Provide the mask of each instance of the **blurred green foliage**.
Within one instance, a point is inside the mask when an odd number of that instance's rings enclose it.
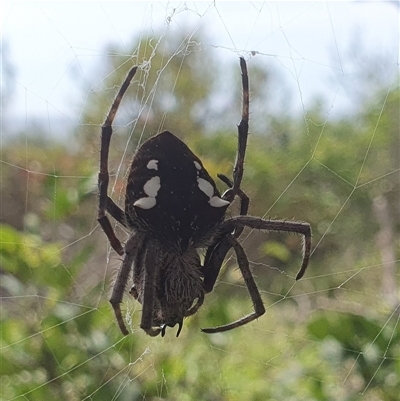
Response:
[[[124,305],[134,333],[124,339],[119,332],[107,300],[112,276],[120,261],[113,253],[109,254],[105,237],[96,227],[96,180],[100,125],[117,89],[131,63],[146,61],[124,99],[112,142],[110,164],[114,200],[120,201],[124,190],[125,145],[129,143],[131,154],[142,139],[164,128],[180,135],[203,160],[212,176],[222,172],[230,176],[236,149],[235,124],[240,114],[240,80],[234,83],[232,107],[223,114],[223,122],[209,104],[209,97],[219,78],[216,60],[209,58],[204,69],[204,52],[200,52],[196,40],[161,43],[155,48],[144,38],[131,61],[115,48],[108,49],[103,77],[112,71],[101,90],[95,90],[83,113],[76,148],[24,136],[5,144],[2,155],[0,250],[1,273],[1,400],[183,400],[241,400],[396,401],[400,392],[400,341],[398,291],[396,302],[390,303],[382,283],[385,276],[396,283],[399,273],[386,271],[377,237],[383,223],[373,215],[373,202],[384,197],[391,224],[395,260],[399,260],[399,88],[372,93],[357,113],[345,119],[327,121],[317,104],[308,111],[308,123],[302,118],[271,114],[263,98],[272,73],[252,60],[249,65],[253,104],[257,104],[258,119],[251,129],[243,187],[251,198],[251,215],[300,219],[312,223],[315,248],[306,278],[294,286],[294,275],[301,258],[300,241],[294,236],[253,233],[242,241],[251,261],[268,313],[247,327],[207,337],[198,328],[227,323],[250,311],[251,303],[233,259],[228,261],[216,290],[208,296],[200,312],[187,320],[178,340],[171,329],[165,338],[150,339],[137,329],[141,307],[128,298]],[[239,68],[232,65],[232,72],[223,72],[236,78]],[[135,126],[133,137],[128,140],[131,127]],[[121,173],[113,174],[122,161]],[[118,230],[120,239],[127,235]]]

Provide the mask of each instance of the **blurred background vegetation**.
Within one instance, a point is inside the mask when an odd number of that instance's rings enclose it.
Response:
[[[241,235],[268,312],[257,321],[231,332],[209,336],[201,333],[199,328],[227,323],[251,311],[251,302],[232,256],[228,259],[217,286],[197,315],[187,319],[179,339],[171,329],[164,338],[149,339],[138,327],[141,307],[126,295],[124,306],[133,334],[122,338],[107,299],[120,258],[111,250],[96,221],[97,203],[96,188],[100,125],[128,69],[137,62],[141,67],[125,98],[116,122],[110,157],[113,199],[123,205],[126,169],[136,147],[148,137],[166,128],[179,135],[203,161],[214,178],[218,172],[230,175],[236,149],[236,125],[240,119],[241,92],[239,63],[221,68],[213,53],[200,51],[201,36],[187,40],[183,34],[174,43],[161,41],[156,47],[149,37],[138,39],[129,51],[110,45],[100,69],[93,76],[106,76],[99,87],[82,87],[82,98],[90,93],[75,130],[66,141],[49,140],[34,129],[3,142],[1,159],[0,262],[2,307],[1,320],[1,399],[42,400],[290,400],[399,400],[400,386],[399,271],[400,247],[399,158],[399,87],[387,87],[379,81],[380,70],[360,63],[360,83],[353,97],[358,106],[348,115],[335,119],[327,118],[318,99],[302,116],[290,115],[269,96],[271,86],[284,85],[278,73],[255,57],[248,61],[251,90],[251,127],[243,187],[251,198],[251,215],[302,220],[312,224],[314,250],[306,277],[296,284],[294,278],[301,260],[301,242],[297,236],[247,232]],[[126,233],[117,225],[118,238],[126,238]],[[11,93],[2,92],[4,105]],[[237,205],[233,205],[230,213],[237,214]]]

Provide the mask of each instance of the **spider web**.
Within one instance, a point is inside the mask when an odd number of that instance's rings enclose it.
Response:
[[[398,7],[396,2],[298,2],[78,3],[9,3],[4,4],[2,53],[1,208],[1,400],[63,399],[68,400],[245,399],[308,400],[395,400],[400,387],[399,328],[399,195],[398,113],[399,79]],[[120,334],[107,301],[120,259],[112,252],[97,223],[96,195],[100,126],[128,68],[137,63],[140,68],[116,120],[110,158],[110,195],[122,206],[126,170],[134,150],[152,133],[183,126],[180,135],[201,157],[213,177],[219,172],[230,174],[236,143],[236,125],[240,118],[240,94],[239,55],[247,59],[251,88],[251,123],[243,189],[250,188],[251,214],[266,218],[285,218],[310,221],[313,228],[313,252],[309,269],[299,283],[293,280],[300,262],[301,241],[296,237],[247,231],[241,237],[268,312],[257,321],[231,332],[207,336],[199,328],[224,323],[249,312],[252,305],[232,255],[228,258],[216,288],[196,315],[188,319],[178,340],[171,329],[164,338],[148,338],[138,327],[142,307],[125,296],[124,315],[133,333],[125,338]],[[195,100],[188,116],[180,111],[190,94]],[[125,241],[127,234],[116,224],[117,236]],[[206,96],[200,92],[203,82],[211,91]],[[293,128],[299,129],[297,136],[291,137]],[[286,116],[285,125],[276,116]],[[195,129],[206,134],[199,139]]]

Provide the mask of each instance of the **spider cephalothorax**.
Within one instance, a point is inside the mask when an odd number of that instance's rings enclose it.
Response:
[[[311,246],[311,230],[309,224],[301,222],[270,220],[247,216],[249,199],[240,188],[248,133],[249,105],[249,89],[246,63],[242,57],[240,63],[242,74],[243,100],[242,119],[238,127],[238,151],[233,173],[233,180],[223,175],[217,176],[229,187],[222,196],[200,160],[184,143],[170,132],[165,131],[147,140],[139,149],[133,159],[128,178],[125,199],[125,211],[121,210],[107,194],[109,177],[108,170],[108,157],[113,121],[122,98],[136,72],[137,67],[132,68],[120,89],[102,129],[99,183],[99,209],[98,220],[115,251],[125,256],[115,282],[110,300],[122,333],[128,334],[120,308],[124,292],[131,272],[133,272],[133,285],[130,292],[143,306],[141,322],[141,328],[151,335],[165,334],[166,327],[179,326],[177,336],[181,330],[184,318],[195,313],[203,303],[205,294],[212,291],[225,258],[230,248],[234,249],[240,269],[254,305],[254,312],[232,323],[213,328],[202,329],[207,333],[226,331],[250,322],[265,312],[262,300],[251,272],[246,254],[237,239],[245,227],[264,230],[293,232],[304,235],[303,263],[295,279],[301,278],[307,268]],[[131,234],[124,248],[116,236],[105,213],[110,213],[117,221],[130,230]],[[240,199],[240,216],[224,220],[226,210],[237,195]],[[205,250],[205,258],[202,266],[198,250]]]

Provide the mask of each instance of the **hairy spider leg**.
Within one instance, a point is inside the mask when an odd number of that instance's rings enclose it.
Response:
[[[248,259],[244,250],[237,240],[228,236],[231,247],[233,247],[236,254],[237,255],[238,265],[243,277],[253,303],[254,312],[251,313],[229,324],[224,325],[211,328],[204,328],[202,331],[209,334],[214,333],[227,331],[239,327],[256,319],[265,313],[265,308],[260,294],[250,269]]]
[[[233,201],[236,195],[240,197],[240,215],[247,215],[249,204],[249,197],[242,191],[240,187],[244,171],[244,163],[247,144],[249,124],[249,81],[246,62],[242,56],[240,59],[240,65],[242,76],[242,89],[243,93],[242,98],[242,113],[241,120],[238,126],[238,149],[233,170],[233,182],[229,178],[222,174],[217,174],[218,178],[226,184],[230,188],[223,194],[222,198],[231,202]],[[234,238],[238,238],[242,232],[244,228],[237,228],[233,235]]]
[[[227,253],[232,246],[237,256],[238,264],[253,302],[255,312],[229,324],[212,328],[201,329],[205,333],[213,333],[230,330],[252,321],[264,313],[260,305],[261,298],[257,287],[253,285],[254,280],[250,271],[247,258],[236,240],[229,234],[236,228],[242,228],[246,226],[255,229],[270,231],[296,233],[303,235],[304,240],[303,245],[303,257],[301,266],[296,276],[296,280],[299,280],[304,274],[308,265],[311,252],[311,228],[309,223],[278,220],[264,220],[260,218],[248,216],[239,216],[226,220],[223,224],[223,231],[229,236],[223,236],[220,242],[212,250],[207,252],[205,260],[205,270],[204,284],[206,292],[211,292],[214,286],[220,270]]]
[[[311,252],[311,243],[312,235],[310,223],[284,220],[265,220],[261,218],[248,216],[237,216],[225,221],[223,225],[225,229],[229,232],[235,227],[240,226],[246,226],[255,229],[278,232],[282,232],[295,233],[303,235],[303,257],[301,266],[295,278],[297,280],[302,278],[308,265]]]
[[[240,215],[247,215],[250,201],[249,197],[244,193],[240,187],[244,170],[244,166],[245,154],[247,146],[249,115],[249,82],[246,62],[243,57],[240,57],[240,64],[242,75],[242,89],[243,93],[242,102],[242,115],[241,120],[238,126],[238,149],[236,157],[235,164],[233,171],[233,181],[223,174],[217,174],[217,177],[228,186],[228,190],[222,195],[222,198],[232,203],[236,195],[240,198]],[[243,231],[244,227],[236,227],[233,234],[224,234],[225,238],[223,238],[214,245],[209,247],[206,253],[205,261],[203,270],[204,272],[204,282],[205,292],[208,293],[212,291],[227,253],[232,247],[231,238],[237,239]]]
[[[109,214],[122,225],[126,228],[128,228],[129,227],[126,221],[126,218],[125,213],[111,198],[107,196],[107,202],[106,209]]]
[[[120,306],[121,305],[125,289],[133,264],[137,259],[138,252],[143,242],[144,235],[140,233],[133,233],[131,237],[128,240],[125,247],[125,255],[121,266],[118,272],[113,288],[112,294],[110,300],[109,300],[113,308],[119,326],[122,333],[125,335],[129,334],[124,322]]]
[[[242,88],[243,92],[242,105],[242,113],[241,120],[238,126],[238,148],[233,173],[233,186],[223,194],[223,199],[232,202],[237,194],[238,194],[243,176],[245,155],[247,144],[249,121],[249,82],[246,62],[242,56],[240,59],[240,64],[242,76]]]
[[[144,268],[144,285],[143,300],[142,304],[143,308],[140,327],[150,336],[156,336],[162,332],[163,328],[158,327],[154,329],[153,325],[153,313],[155,297],[155,285],[154,285],[159,266],[159,259],[156,257],[159,251],[155,241],[149,240],[146,246],[146,254],[144,260],[145,265]]]
[[[249,197],[243,192],[241,188],[239,188],[237,192],[237,194],[240,199],[240,212],[239,210],[240,215],[247,215],[250,201]],[[222,174],[217,174],[217,177],[226,184],[229,188],[233,188],[233,182],[226,176]],[[243,228],[241,229],[236,229],[233,235],[234,238],[238,238],[242,232]]]
[[[124,250],[119,240],[116,236],[108,218],[106,214],[109,202],[108,193],[109,176],[108,167],[108,160],[110,143],[113,130],[112,129],[112,124],[119,107],[122,99],[134,76],[137,70],[137,65],[130,70],[117,95],[102,127],[101,134],[100,170],[98,177],[99,197],[98,221],[107,236],[112,247],[119,255],[124,255]],[[118,217],[121,214],[117,213]]]

